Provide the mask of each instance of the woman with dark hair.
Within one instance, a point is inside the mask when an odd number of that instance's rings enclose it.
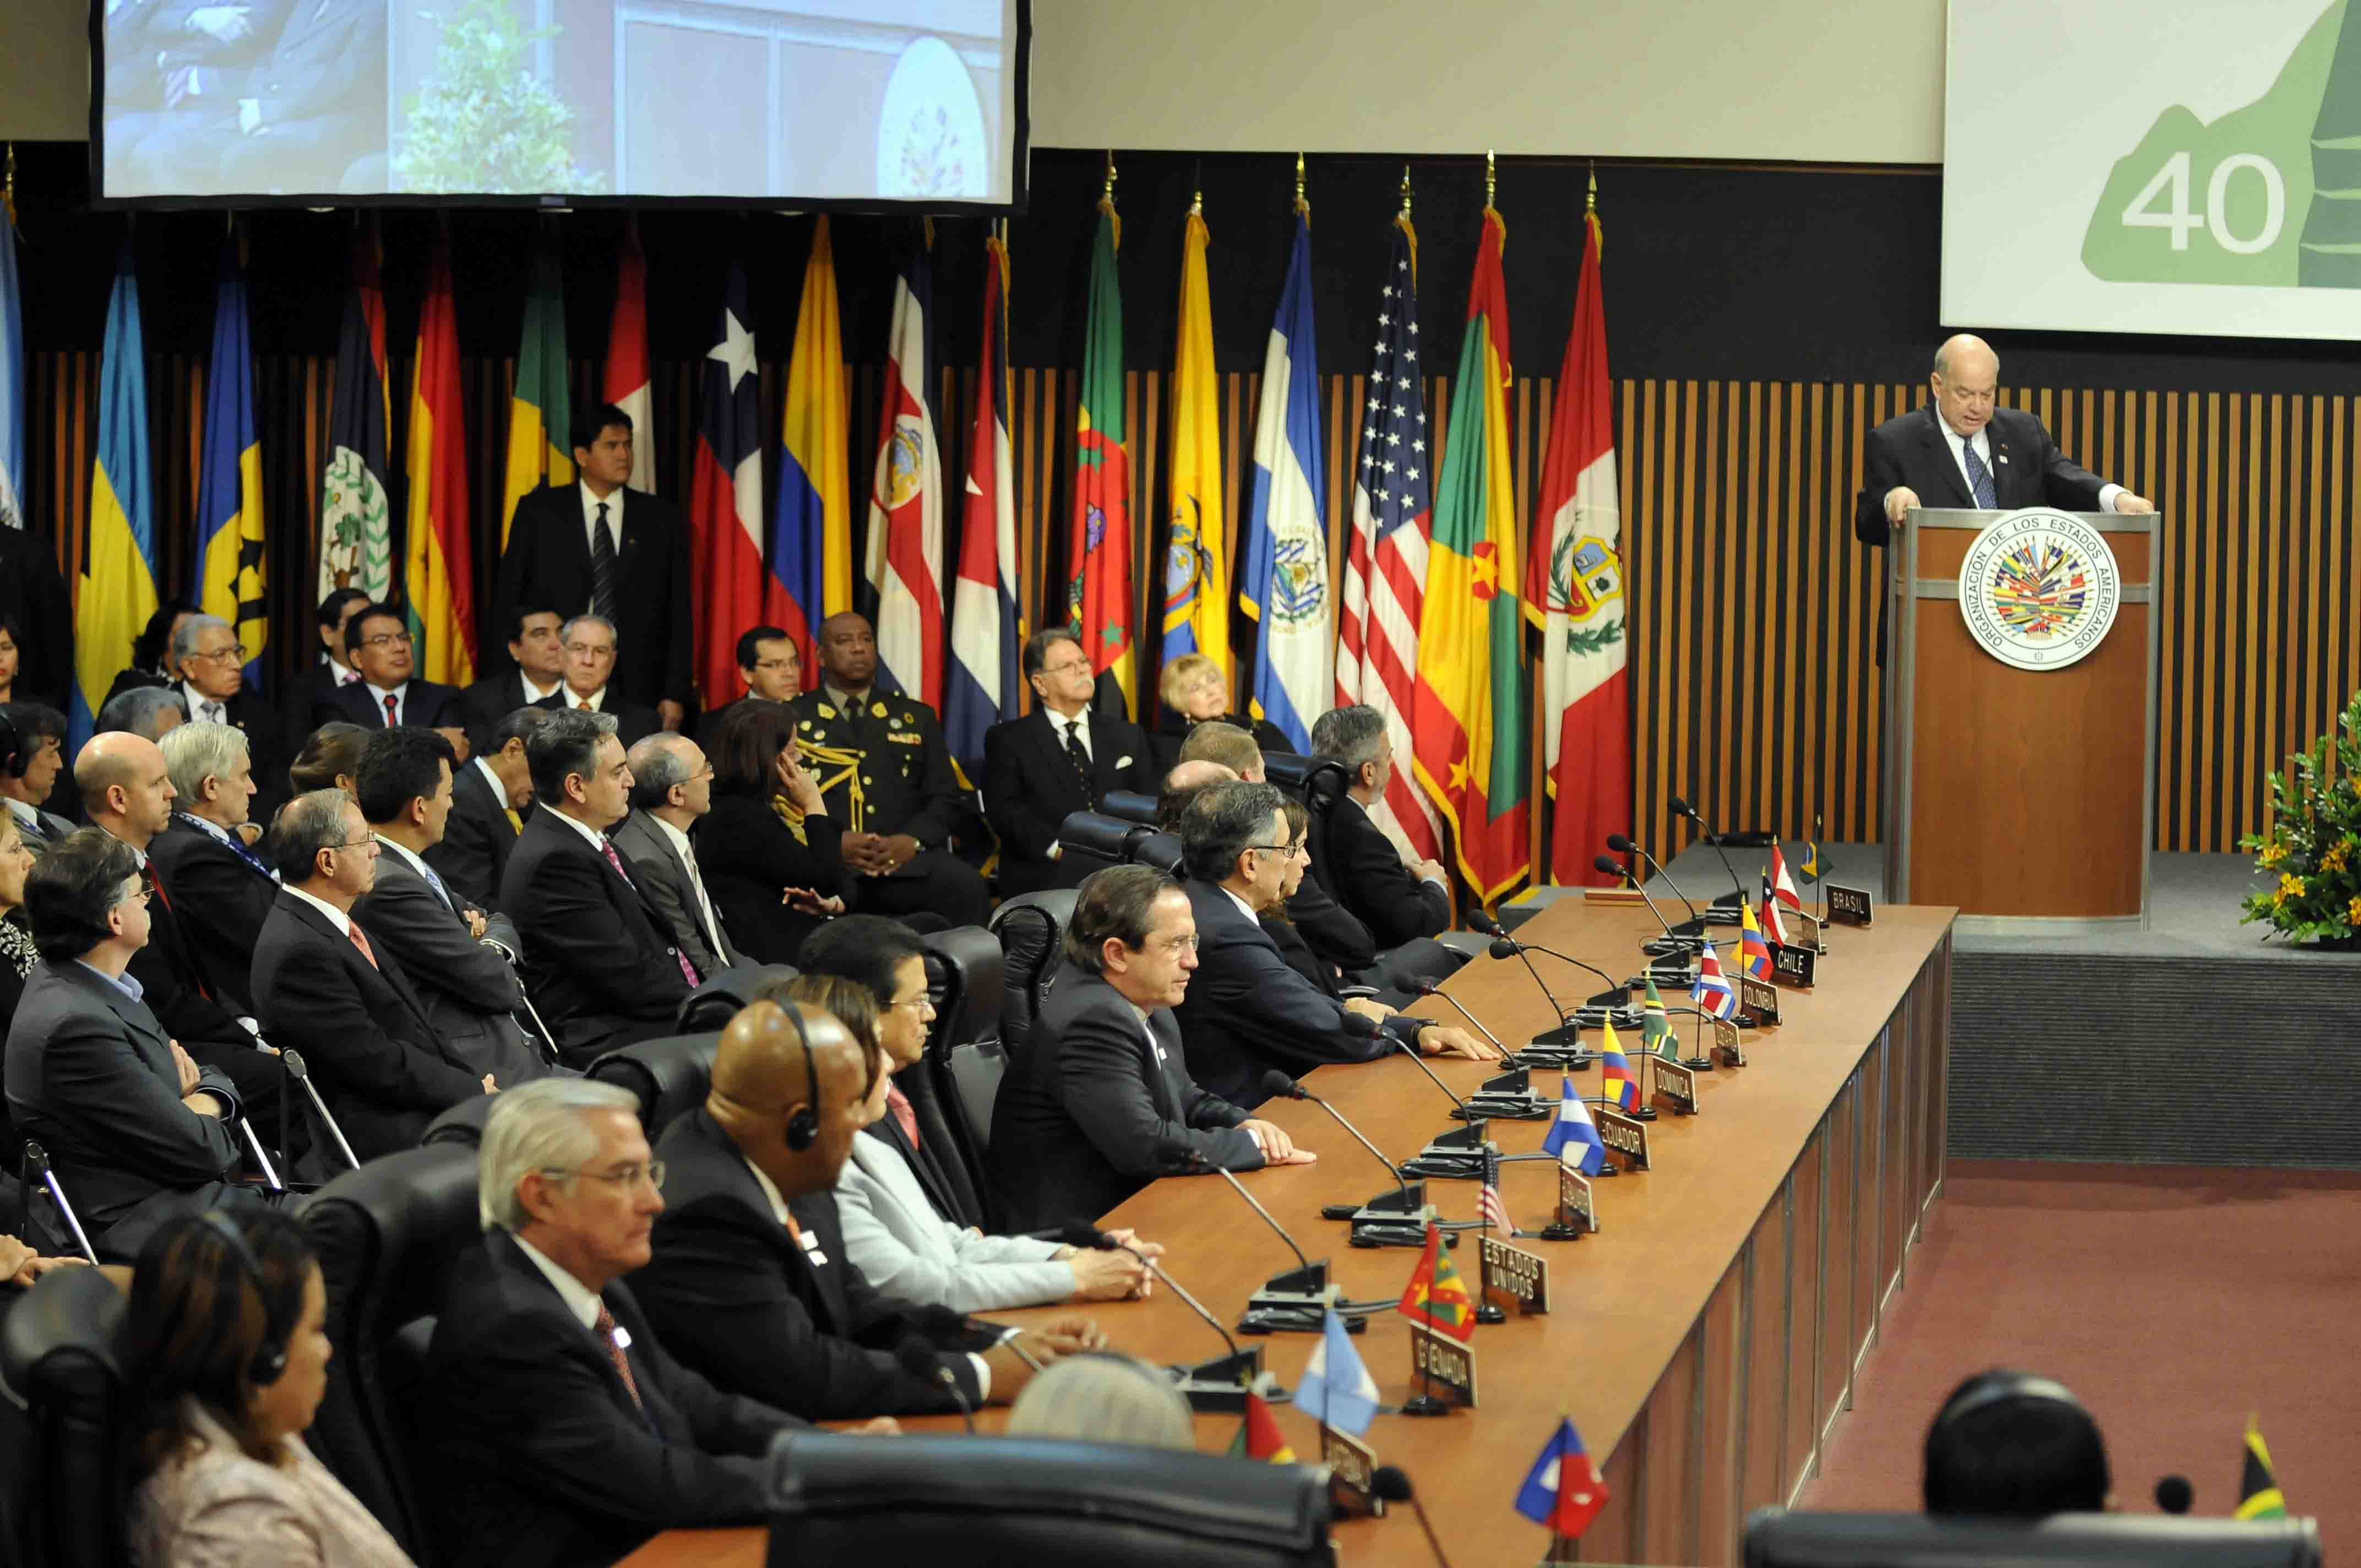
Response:
[[[183,598],[173,598],[160,603],[134,641],[130,666],[116,674],[105,696],[108,701],[126,690],[141,686],[166,686],[177,685],[183,675],[171,658],[172,637],[182,620],[201,612],[199,606]]]
[[[338,719],[321,726],[310,735],[288,773],[292,794],[299,795],[332,786],[355,793],[361,752],[374,730]]]
[[[24,635],[15,617],[0,614],[0,704],[25,699],[31,694],[17,695],[16,688],[22,663]]]
[[[131,1407],[129,1457],[137,1489],[129,1532],[134,1556],[146,1568],[395,1568],[411,1561],[366,1508],[312,1455],[302,1439],[324,1397],[328,1359],[324,1278],[305,1234],[293,1218],[261,1209],[232,1218],[215,1211],[174,1221],[154,1234],[137,1255],[119,1348]]]
[[[793,963],[805,936],[841,909],[847,876],[840,856],[840,828],[829,819],[818,784],[803,767],[796,744],[796,716],[786,706],[767,701],[733,704],[713,736],[711,810],[695,828],[695,844],[707,891],[741,950],[759,963]]]

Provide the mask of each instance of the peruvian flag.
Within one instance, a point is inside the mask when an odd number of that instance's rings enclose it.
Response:
[[[761,622],[763,600],[762,437],[757,363],[743,264],[732,261],[712,345],[705,357],[700,392],[700,418],[688,504],[696,621],[693,660],[703,706],[708,710],[734,699],[741,692],[735,645],[740,634]]]
[[[1631,811],[1631,740],[1628,679],[1626,601],[1620,554],[1620,508],[1599,264],[1603,234],[1595,212],[1586,213],[1586,238],[1573,324],[1563,362],[1528,565],[1525,612],[1543,635],[1541,657],[1553,882],[1609,884],[1616,879],[1597,870],[1592,861],[1606,834],[1628,830]]]
[[[1021,637],[1016,585],[1016,521],[1007,410],[1007,258],[1004,242],[996,236],[986,241],[983,347],[966,484],[961,553],[950,612],[950,657],[942,717],[946,746],[959,764],[980,771],[985,732],[995,723],[1020,717],[1019,645]]]
[[[888,345],[884,401],[868,513],[865,577],[875,600],[879,679],[940,712],[943,697],[943,481],[929,398],[932,373],[931,276],[927,246],[912,245],[897,270]]]
[[[634,219],[628,229],[623,245],[602,387],[602,401],[617,406],[630,418],[640,455],[628,483],[634,489],[653,494],[654,472],[651,392],[652,378],[646,324],[645,266]],[[572,432],[552,431],[553,443],[571,443]]]

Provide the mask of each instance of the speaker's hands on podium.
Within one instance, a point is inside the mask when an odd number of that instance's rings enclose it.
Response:
[[[1921,508],[1923,504],[1915,490],[1907,486],[1897,486],[1886,492],[1883,501],[1883,510],[1889,524],[1898,528],[1905,524],[1907,510]]]
[[[1146,1298],[1153,1284],[1138,1253],[1125,1249],[1077,1251],[1069,1247],[1066,1259],[1072,1268],[1076,1283],[1073,1300],[1111,1300]]]
[[[1249,1133],[1263,1154],[1266,1166],[1301,1165],[1316,1162],[1316,1155],[1293,1144],[1289,1135],[1274,1124],[1259,1119],[1248,1119],[1237,1124],[1238,1129]]]
[[[2123,489],[2114,497],[2114,510],[2119,514],[2146,515],[2154,513],[2156,509],[2152,500]]]

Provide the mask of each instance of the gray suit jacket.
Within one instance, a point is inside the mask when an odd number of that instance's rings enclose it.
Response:
[[[700,974],[709,978],[724,967],[741,967],[750,962],[736,948],[715,906],[715,925],[720,929],[723,949],[716,955],[692,885],[690,869],[647,811],[635,808],[608,834],[610,840],[631,865],[635,878],[662,912]]]
[[[356,903],[352,914],[376,945],[390,952],[402,970],[436,1035],[474,1073],[490,1073],[503,1089],[555,1071],[524,1035],[513,1014],[522,1005],[522,982],[506,959],[471,937],[467,922],[398,854],[385,851],[378,857],[373,890]],[[517,952],[522,948],[508,916],[488,912],[488,935]],[[467,902],[454,889],[463,909]]]
[[[34,823],[28,825],[20,815],[18,818],[20,837],[37,860],[75,830],[73,823],[60,816],[36,807],[34,811]],[[14,806],[0,807],[14,813]]]

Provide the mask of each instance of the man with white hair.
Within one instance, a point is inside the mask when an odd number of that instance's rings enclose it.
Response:
[[[104,702],[93,719],[95,734],[128,733],[154,742],[187,719],[187,708],[177,685],[134,685],[118,692]]]
[[[182,935],[217,998],[237,1014],[253,1014],[247,970],[256,941],[279,892],[278,875],[244,834],[256,794],[247,734],[222,723],[199,721],[177,727],[159,742],[176,797],[170,825],[147,846],[176,902]]]
[[[629,817],[609,830],[612,840],[669,923],[700,975],[708,976],[748,961],[731,942],[704,882],[690,833],[699,819],[710,813],[714,770],[700,745],[685,735],[658,729],[629,748],[626,760],[633,779]]]
[[[532,706],[554,709],[577,709],[611,714],[617,720],[617,736],[627,751],[647,736],[664,728],[657,709],[627,700],[612,685],[618,660],[618,635],[612,623],[598,614],[582,614],[565,621],[560,632],[564,660],[562,682],[556,690]]]
[[[803,1424],[774,1409],[720,1391],[666,1354],[622,1278],[646,1263],[664,1173],[645,1139],[633,1094],[597,1080],[544,1079],[503,1093],[489,1116],[478,1157],[478,1203],[484,1239],[456,1260],[428,1353],[434,1446],[444,1465],[437,1492],[447,1562],[517,1568],[617,1560],[662,1529],[762,1523],[767,1518],[774,1477],[764,1453],[778,1431]]]
[[[248,655],[230,623],[218,616],[200,614],[184,618],[171,632],[170,652],[183,677],[176,687],[185,703],[188,720],[225,725],[245,733],[258,788],[257,818],[265,820],[285,798],[284,777],[288,759],[282,751],[278,716],[265,704],[244,689],[244,667]]]

